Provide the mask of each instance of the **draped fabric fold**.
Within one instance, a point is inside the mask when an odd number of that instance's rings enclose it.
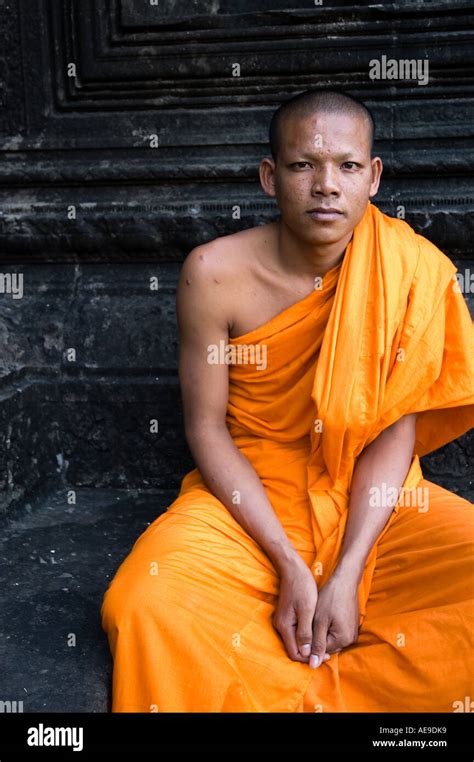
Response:
[[[429,511],[420,511],[398,500],[387,523],[369,555],[359,587],[360,639],[316,670],[290,659],[272,622],[280,579],[269,558],[210,490],[196,467],[184,476],[177,499],[143,533],[120,566],[103,599],[102,620],[114,659],[113,711],[280,711],[453,711],[454,704],[472,693],[472,671],[466,668],[472,647],[473,510],[470,503],[424,479],[419,458],[471,429],[474,421],[473,325],[455,277],[456,268],[443,253],[403,221],[388,217],[370,203],[340,262],[323,277],[320,287],[258,328],[228,341],[231,349],[240,351],[229,366],[229,394],[226,423],[235,445],[252,464],[289,539],[314,574],[320,588],[328,580],[337,562],[347,521],[351,482],[359,454],[386,428],[406,414],[417,413],[416,445],[402,494],[421,487],[429,492]],[[449,667],[439,668],[441,656]]]
[[[456,268],[442,252],[403,221],[386,216],[370,203],[363,218],[355,229],[343,260],[331,312],[324,335],[311,394],[320,431],[311,428],[311,453],[308,463],[308,488],[313,510],[313,530],[318,554],[315,562],[325,571],[319,576],[322,585],[331,574],[339,554],[346,523],[349,488],[357,457],[384,429],[406,414],[417,413],[416,440],[412,465],[403,485],[404,491],[417,487],[422,475],[419,458],[462,434],[474,425],[474,346],[472,321],[455,277]],[[367,562],[365,574],[360,586],[359,607],[363,619],[376,552],[375,546]]]

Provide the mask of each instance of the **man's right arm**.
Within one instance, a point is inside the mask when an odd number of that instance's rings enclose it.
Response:
[[[228,399],[228,365],[224,363],[212,364],[208,362],[208,347],[222,341],[228,345],[229,295],[226,291],[225,279],[215,273],[218,268],[217,256],[201,245],[189,254],[181,271],[177,293],[177,313],[180,338],[179,376],[183,406],[185,432],[187,441],[200,472],[210,490],[229,509],[236,519],[266,552],[278,570],[296,560],[297,554],[285,533],[271,505],[261,482],[252,465],[234,443],[226,424],[226,415]],[[240,504],[231,501],[236,489],[240,494]],[[214,278],[222,282],[217,285]]]
[[[262,548],[271,560],[283,580],[291,580],[284,622],[285,634],[277,627],[284,640],[290,657],[299,661],[308,661],[298,653],[294,630],[290,632],[288,622],[291,618],[290,608],[295,607],[300,611],[300,636],[305,629],[304,642],[311,642],[311,624],[317,597],[317,587],[310,571],[289,540],[269,500],[258,475],[249,461],[234,443],[226,424],[229,385],[227,364],[209,364],[208,359],[208,346],[229,342],[229,306],[230,298],[219,252],[211,246],[203,245],[192,250],[184,262],[178,284],[176,305],[180,340],[179,373],[186,439],[201,475],[211,492],[220,500],[239,523]],[[232,499],[237,489],[240,499],[236,504]]]

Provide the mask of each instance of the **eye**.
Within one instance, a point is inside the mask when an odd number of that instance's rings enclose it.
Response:
[[[350,162],[345,162],[342,166],[350,169],[354,168],[358,168],[361,166],[357,163],[348,161]],[[351,165],[349,168],[348,165]]]
[[[297,162],[292,164],[293,167],[296,167],[301,168],[302,165],[308,165],[309,167],[309,162],[301,161],[302,162]]]

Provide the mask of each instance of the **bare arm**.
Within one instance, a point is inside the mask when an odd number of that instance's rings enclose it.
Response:
[[[390,489],[400,490],[410,467],[415,440],[416,414],[412,414],[403,417],[382,432],[361,454],[354,471],[351,488],[348,519],[342,548],[337,568],[337,572],[353,575],[359,583],[369,553],[392,512],[395,501],[388,501],[385,496],[390,496]],[[377,505],[373,504],[378,495]]]
[[[362,453],[354,470],[348,512],[348,518],[341,553],[335,570],[320,592],[314,619],[310,666],[319,666],[322,654],[336,652],[356,641],[359,629],[358,588],[369,553],[392,513],[396,500],[387,500],[385,496],[390,494],[389,489],[394,488],[398,494],[408,472],[413,453],[415,438],[416,413],[403,417],[382,432]],[[379,500],[372,506],[374,488]]]
[[[260,479],[249,461],[235,445],[226,424],[226,413],[228,401],[228,368],[226,364],[208,364],[208,345],[229,341],[229,295],[226,289],[225,280],[219,272],[218,254],[204,245],[196,248],[188,256],[181,271],[177,293],[177,313],[180,338],[179,375],[182,395],[186,438],[198,468],[211,492],[224,504],[236,519],[264,550],[279,571],[288,564],[301,560],[284,531],[269,501]],[[237,494],[240,502],[234,501]]]
[[[252,465],[234,443],[226,424],[226,415],[228,400],[228,365],[208,364],[208,347],[221,341],[228,342],[229,310],[229,293],[216,250],[200,245],[189,254],[181,271],[177,294],[177,312],[180,340],[179,374],[183,406],[186,438],[200,473],[211,492],[223,503],[238,522],[261,547],[271,560],[280,576],[279,595],[275,611],[274,626],[281,636],[290,659],[308,662],[310,645],[306,651],[298,650],[302,643],[311,643],[312,623],[317,601],[317,586],[312,574],[289,540],[269,500],[258,475]]]

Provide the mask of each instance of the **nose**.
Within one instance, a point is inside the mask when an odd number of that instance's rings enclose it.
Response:
[[[313,183],[312,192],[314,194],[321,194],[325,196],[333,195],[338,196],[340,193],[340,188],[337,176],[337,170],[330,164],[325,164],[324,166],[320,166],[316,171]]]

